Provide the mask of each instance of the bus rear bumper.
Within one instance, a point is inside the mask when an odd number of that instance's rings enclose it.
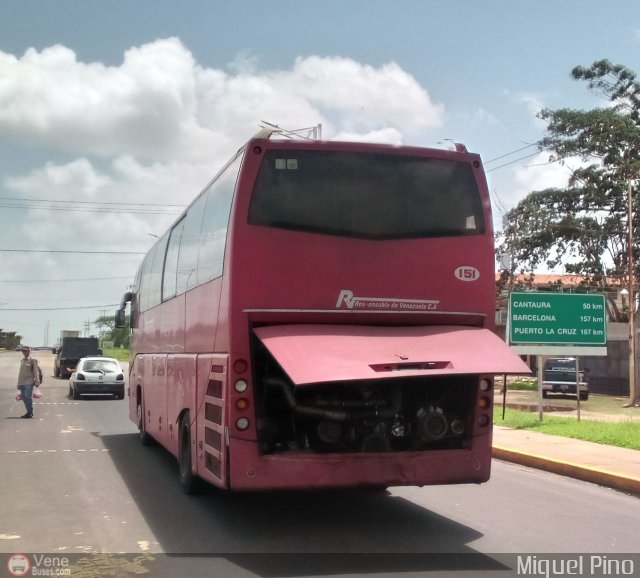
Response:
[[[318,454],[302,452],[291,452],[259,456],[257,443],[231,438],[230,443],[229,488],[240,491],[289,489],[342,488],[351,487],[425,485],[487,482],[489,478],[491,465],[491,435],[475,438],[474,449],[448,450],[413,452],[350,454]]]

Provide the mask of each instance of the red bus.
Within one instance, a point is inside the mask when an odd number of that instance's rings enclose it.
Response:
[[[116,316],[122,326],[126,302],[131,302],[132,347],[128,392],[130,418],[138,425],[143,443],[153,438],[178,458],[181,485],[189,493],[199,478],[221,488],[240,490],[443,484],[487,481],[490,476],[494,374],[530,372],[493,332],[495,311],[493,231],[489,197],[480,157],[458,146],[456,151],[342,142],[266,138],[252,138],[209,184],[147,254]]]

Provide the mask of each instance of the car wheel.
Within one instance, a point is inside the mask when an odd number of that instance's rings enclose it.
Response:
[[[545,390],[543,390],[542,393],[542,397],[544,398],[548,398],[548,392]]]
[[[80,393],[78,392],[77,387],[73,388],[72,389],[72,398],[75,400],[79,400],[80,398]]]
[[[73,390],[71,386],[71,384],[69,384],[68,395],[69,398],[72,398],[73,396]]]
[[[54,365],[54,377],[58,378],[59,376],[60,378],[60,371],[59,367]]]
[[[191,495],[197,493],[198,485],[198,478],[193,474],[192,469],[191,439],[190,432],[190,422],[188,411],[184,415],[181,421],[178,448],[179,478],[182,489],[185,494]]]
[[[583,401],[587,401],[589,398],[589,394],[587,393],[580,393],[580,400]]]

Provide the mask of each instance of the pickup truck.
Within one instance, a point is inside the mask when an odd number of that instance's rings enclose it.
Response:
[[[101,355],[102,351],[99,348],[99,343],[97,338],[93,337],[64,337],[60,346],[56,351],[56,357],[54,363],[54,377],[68,378],[75,369],[79,361],[82,357]]]
[[[585,371],[579,370],[576,376],[576,357],[566,357],[564,358],[548,358],[544,363],[543,369],[542,396],[547,399],[549,393],[575,394],[579,388],[580,400],[588,400],[589,394],[589,388],[585,376]]]

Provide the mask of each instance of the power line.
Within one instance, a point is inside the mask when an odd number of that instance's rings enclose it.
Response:
[[[88,251],[66,250],[43,250],[21,249],[0,249],[0,252],[7,252],[30,253],[45,253],[68,254],[113,254],[136,255],[146,255],[146,252],[138,252],[116,251]]]
[[[120,304],[110,304],[106,305],[83,306],[75,307],[49,308],[35,308],[31,307],[27,308],[0,308],[0,311],[57,311],[68,310],[91,309],[98,309],[108,307],[118,307]]]
[[[94,281],[107,281],[112,280],[131,279],[133,275],[124,277],[111,277],[89,278],[81,278],[71,279],[67,278],[63,279],[31,279],[9,280],[1,280],[0,278],[0,283],[40,283],[71,282]]]
[[[186,205],[162,203],[138,203],[124,202],[90,201],[63,200],[39,198],[26,198],[0,197],[0,207],[14,209],[42,210],[51,211],[112,213],[133,214],[146,214],[177,215]]]
[[[525,150],[534,146],[538,146],[537,143],[533,143],[507,153],[486,161],[484,161],[484,165],[501,159],[512,155],[518,152]]]
[[[42,206],[24,205],[4,204],[0,203],[0,207],[4,208],[15,209],[41,210],[50,211],[62,211],[70,213],[75,212],[105,213],[122,214],[166,215],[179,215],[180,211],[171,209],[165,210],[160,208],[156,210],[146,210],[142,209],[138,210],[111,208],[73,207],[57,206]]]
[[[4,197],[0,197],[0,201],[37,202],[66,203],[71,204],[104,205],[142,206],[171,207],[176,207],[183,208],[187,205],[159,203],[139,203],[117,202],[87,201],[64,200],[44,199],[22,198]]]
[[[484,172],[488,173],[499,169],[510,165],[521,161],[534,156],[538,155],[539,153],[537,150],[536,152],[529,155],[524,156],[509,162],[490,169]]]

